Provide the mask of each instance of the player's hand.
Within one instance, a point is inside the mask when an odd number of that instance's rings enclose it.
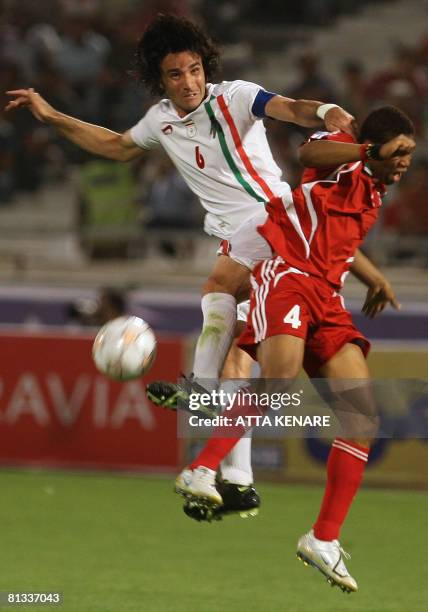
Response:
[[[379,154],[381,158],[386,159],[390,159],[394,157],[406,155],[410,154],[414,150],[415,146],[415,141],[411,138],[403,134],[397,136],[381,146],[379,150]]]
[[[369,318],[372,319],[382,312],[389,303],[394,309],[398,310],[402,309],[389,282],[386,279],[380,283],[369,288],[367,292],[366,299],[362,308],[362,312]]]
[[[324,121],[327,131],[340,131],[345,132],[355,137],[357,130],[357,126],[355,118],[341,107],[337,106],[332,108],[325,114]]]
[[[6,94],[12,98],[5,108],[7,112],[14,110],[21,107],[27,107],[37,119],[43,122],[48,122],[55,112],[54,108],[43,99],[32,87],[28,89],[20,89],[7,91]]]

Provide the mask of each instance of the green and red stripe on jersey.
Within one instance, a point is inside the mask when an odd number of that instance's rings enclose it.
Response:
[[[259,202],[265,202],[275,198],[275,195],[264,180],[256,170],[252,164],[244,148],[235,123],[222,94],[216,98],[213,95],[210,100],[204,104],[205,109],[211,121],[215,126],[221,148],[225,158],[229,166],[235,177],[247,192]],[[253,180],[259,185],[267,198],[262,197],[256,193],[250,184],[244,177],[235,162],[230,151],[222,126],[215,117],[211,104],[215,98],[230,130],[238,155],[247,171]]]

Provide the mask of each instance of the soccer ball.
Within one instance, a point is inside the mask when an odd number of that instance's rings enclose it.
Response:
[[[156,356],[156,338],[152,329],[143,319],[135,316],[121,316],[106,323],[99,331],[94,341],[92,352],[93,359],[98,370],[110,378],[120,381],[127,381],[140,377],[150,369]]]

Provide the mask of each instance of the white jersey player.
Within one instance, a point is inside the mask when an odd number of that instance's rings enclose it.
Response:
[[[262,87],[245,81],[224,82],[216,85],[208,84],[218,64],[219,54],[207,36],[189,20],[169,15],[159,15],[146,29],[137,47],[137,73],[143,84],[166,99],[153,106],[137,125],[123,133],[117,133],[100,126],[86,123],[57,111],[33,89],[20,89],[7,92],[11,99],[5,110],[27,106],[36,118],[51,125],[72,142],[95,155],[125,162],[146,154],[146,150],[158,145],[164,148],[190,187],[199,197],[206,211],[205,230],[223,241],[222,250],[203,289],[202,308],[204,320],[202,332],[196,349],[194,371],[195,378],[217,380],[234,335],[237,297],[241,298],[248,288],[249,270],[255,262],[269,255],[254,228],[265,218],[264,203],[274,198],[280,198],[286,203],[292,203],[288,184],[281,180],[280,170],[273,160],[267,141],[262,119],[268,117],[309,127],[325,124],[327,130],[352,131],[353,117],[336,105],[304,100],[294,100],[265,91]],[[250,457],[250,439],[243,439],[235,448],[233,454],[222,467],[223,477],[235,486],[238,503],[247,504],[241,485],[248,485],[254,503]],[[151,396],[160,404],[172,407],[177,385],[164,385],[156,397],[155,388]]]

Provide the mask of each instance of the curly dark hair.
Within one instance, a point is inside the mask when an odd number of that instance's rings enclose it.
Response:
[[[415,132],[414,126],[411,120],[405,113],[395,106],[383,106],[369,113],[369,114],[363,122],[361,126],[359,140],[361,142],[368,140],[374,143],[378,143],[382,144],[387,142],[400,134],[404,134],[409,136],[413,136]]]
[[[168,14],[158,14],[146,29],[138,43],[135,55],[134,68],[134,73],[141,82],[150,89],[153,94],[162,94],[164,90],[161,81],[161,72],[160,67],[163,60],[168,53],[176,53],[188,51],[198,54],[201,58],[206,78],[211,79],[214,75],[219,65],[219,52],[210,38],[202,29],[187,19]]]

